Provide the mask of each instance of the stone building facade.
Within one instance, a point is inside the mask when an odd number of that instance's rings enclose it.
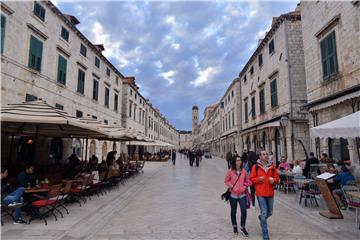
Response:
[[[204,116],[199,127],[199,131],[194,138],[194,143],[197,147],[208,150],[215,156],[224,157],[227,152],[242,152],[242,146],[240,143],[241,119],[241,108],[240,85],[240,79],[236,78],[232,82],[218,103],[206,107],[204,111]]]
[[[265,149],[273,152],[276,160],[279,160],[281,155],[287,156],[290,162],[296,159],[305,159],[305,154],[303,146],[308,146],[309,132],[307,119],[305,113],[301,112],[300,108],[306,101],[306,88],[304,64],[304,55],[303,51],[301,17],[299,11],[294,11],[280,16],[273,19],[272,27],[261,41],[255,51],[239,74],[241,80],[242,116],[242,142],[245,149],[257,152],[261,149]]]
[[[105,47],[101,44],[94,44],[77,29],[79,22],[76,17],[64,14],[50,1],[29,2],[20,2],[8,1],[1,3],[1,86],[1,105],[43,99],[49,104],[70,114],[77,117],[89,117],[97,120],[102,123],[119,125],[124,122],[122,114],[124,104],[123,91],[129,90],[129,85],[122,82],[126,79],[114,65],[102,54]],[[115,149],[120,150],[120,144],[105,141],[89,140],[89,148],[85,152],[83,139],[40,139],[36,151],[36,164],[64,163],[69,155],[74,152],[81,158],[88,157],[94,154],[98,156],[100,160],[105,158],[108,151]],[[145,133],[146,120],[145,116],[146,106],[145,99],[139,95],[143,103],[138,105],[141,111],[140,122],[137,114],[135,121],[125,121],[129,127],[135,128]],[[21,152],[15,152],[9,165],[16,165],[18,161],[33,161],[34,159],[22,159]],[[27,147],[25,139],[16,137],[13,144],[25,150]],[[2,135],[2,149],[8,149],[10,144],[10,136]],[[176,143],[174,139],[178,139],[177,130],[172,127],[171,143]],[[2,151],[2,163],[7,164],[4,159],[9,159],[9,151]],[[172,126],[167,122],[166,126]],[[163,138],[164,142],[169,138]]]
[[[193,145],[192,131],[178,130],[179,134],[179,148],[181,149],[185,148],[187,149],[191,149]]]
[[[235,78],[230,85],[220,100],[219,104],[220,124],[220,130],[221,134],[220,141],[220,156],[226,157],[225,156],[227,152],[242,152],[242,144],[240,144],[240,133],[242,126],[241,117],[241,103],[240,80],[239,78]]]
[[[304,49],[307,93],[307,98],[308,102],[303,108],[309,111],[309,124],[311,128],[340,118],[360,110],[360,5],[359,1],[336,2],[304,2],[300,3],[303,33],[302,31]],[[360,139],[333,139],[316,139],[312,138],[310,142],[311,149],[319,155],[323,152],[328,153],[330,158],[337,160],[344,160],[351,159],[359,168]]]
[[[63,14],[50,2],[1,2],[1,15],[3,24],[1,54],[1,106],[12,103],[18,103],[40,99],[44,100],[49,104],[64,111],[73,116],[95,118],[103,123],[108,124],[121,123],[121,96],[123,75],[102,55],[103,46],[91,43],[75,26],[80,23],[75,17]],[[45,164],[49,158],[57,158],[50,160],[55,162],[62,161],[74,151],[80,157],[85,157],[84,146],[84,140],[80,139],[67,140],[57,139],[41,139],[36,153],[37,161],[43,160]],[[95,154],[101,159],[106,157],[106,153],[114,147],[111,142],[91,140],[87,156]],[[2,136],[2,149],[7,149],[6,145],[9,144],[9,136]],[[16,152],[12,160],[33,160],[31,159],[20,159],[21,152]],[[15,138],[15,145],[22,145],[23,138]],[[2,160],[7,159],[5,150],[2,155]]]

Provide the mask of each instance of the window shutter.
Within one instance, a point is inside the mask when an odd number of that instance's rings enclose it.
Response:
[[[32,36],[31,35],[30,42],[29,57],[29,61],[28,66],[31,68],[35,69],[36,63],[36,39]]]
[[[36,59],[36,70],[41,71],[41,67],[42,53],[42,42],[41,42],[38,40],[35,41],[36,45],[35,51]]]
[[[5,32],[6,20],[5,16],[1,15],[1,54],[2,54],[4,50],[4,46]]]
[[[330,74],[333,75],[337,73],[337,65],[336,48],[336,43],[335,32],[333,32],[328,39],[330,44],[329,49],[330,53],[329,60],[330,70]]]

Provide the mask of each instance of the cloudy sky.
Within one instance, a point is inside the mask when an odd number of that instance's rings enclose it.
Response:
[[[217,102],[224,93],[231,82],[238,74],[254,50],[257,44],[257,39],[262,38],[270,27],[272,17],[294,10],[298,2],[225,2],[221,1],[205,2],[155,2],[151,1],[137,2],[102,1],[98,2],[63,2],[57,1],[56,4],[62,12],[76,16],[81,22],[77,27],[94,43],[102,43],[105,47],[105,54],[124,76],[135,76],[142,95],[149,99],[170,121],[177,129],[191,129],[191,109],[194,104],[198,105],[202,114],[205,106]]]

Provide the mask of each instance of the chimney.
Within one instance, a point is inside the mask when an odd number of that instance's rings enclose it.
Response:
[[[95,48],[99,51],[101,52],[105,50],[104,45],[102,44],[94,44]]]
[[[260,45],[263,40],[264,39],[258,39],[258,47]]]
[[[272,28],[273,26],[276,22],[278,19],[278,17],[273,17],[272,20]]]
[[[64,15],[67,19],[68,20],[75,26],[81,22],[75,17],[71,15],[65,14]]]

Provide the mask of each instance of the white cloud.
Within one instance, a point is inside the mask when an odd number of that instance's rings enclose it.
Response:
[[[176,50],[178,50],[180,48],[180,44],[176,43],[172,43],[172,47]]]
[[[175,71],[171,70],[170,71],[162,73],[159,75],[161,76],[168,81],[168,86],[172,85],[174,82],[175,81],[171,78],[177,73]]]
[[[175,17],[173,16],[168,16],[165,18],[165,22],[171,25],[175,25],[176,24],[175,19]]]
[[[210,82],[212,77],[217,74],[220,70],[220,67],[208,67],[203,70],[199,70],[198,72],[198,76],[194,81],[190,82],[192,85],[196,86],[196,87],[205,85],[205,84]]]
[[[159,69],[161,69],[163,66],[162,62],[159,60],[155,62],[155,66]]]

